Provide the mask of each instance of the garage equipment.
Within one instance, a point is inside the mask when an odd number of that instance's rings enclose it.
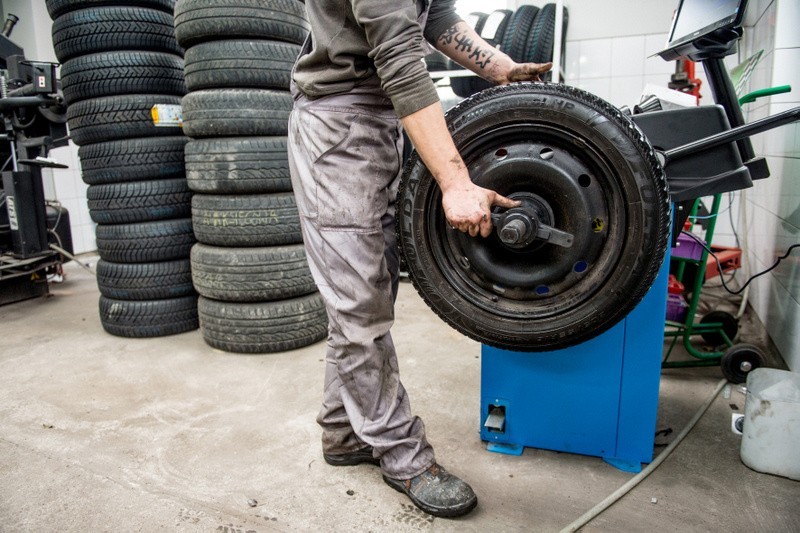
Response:
[[[724,2],[724,12],[704,13],[702,1],[683,0],[674,22],[670,46],[660,54],[668,61],[681,57],[704,61],[717,106],[645,113],[629,117],[596,97],[574,88],[551,84],[522,84],[485,90],[452,109],[446,116],[453,138],[475,183],[521,201],[522,207],[494,213],[495,233],[487,239],[473,239],[446,226],[438,188],[420,160],[413,154],[404,176],[399,197],[398,234],[412,281],[429,306],[456,329],[483,343],[481,406],[481,436],[499,450],[521,453],[523,445],[599,456],[631,472],[652,458],[666,299],[670,206],[752,186],[752,180],[770,176],[765,160],[754,156],[748,136],[800,119],[800,107],[745,126],[722,60],[740,37],[745,1]],[[688,209],[676,209],[672,224],[680,229],[688,216]]]
[[[66,167],[46,157],[49,148],[67,145],[65,110],[57,90],[54,64],[26,60],[22,49],[10,41],[9,37],[17,18],[10,14],[0,37],[0,110],[4,123],[4,130],[0,135],[0,159],[5,162],[2,174],[2,201],[5,205],[0,220],[0,252],[0,305],[48,293],[46,272],[64,262],[65,258],[51,248],[51,239],[67,247],[66,252],[72,254],[68,214],[64,208],[57,207],[49,229],[41,173],[43,167]],[[4,170],[10,164],[12,171]]]

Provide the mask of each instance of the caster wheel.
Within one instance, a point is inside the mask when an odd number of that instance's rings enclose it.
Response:
[[[700,324],[720,323],[722,330],[729,340],[733,342],[738,333],[738,320],[732,315],[724,311],[712,311],[701,318]],[[719,332],[705,332],[700,335],[709,346],[719,346],[725,344],[725,340]]]
[[[764,354],[759,348],[751,344],[736,344],[728,349],[723,355],[720,362],[721,369],[723,374],[730,382],[738,384],[745,382],[748,374],[753,370],[764,365]]]

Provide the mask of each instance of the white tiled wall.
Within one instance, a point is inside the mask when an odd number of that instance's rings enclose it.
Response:
[[[71,143],[67,146],[51,150],[49,156],[64,164],[68,165],[70,169],[45,169],[43,173],[47,198],[56,200],[69,211],[74,253],[78,254],[96,250],[95,232],[96,224],[91,220],[87,203],[86,192],[88,187],[82,180],[79,160],[76,146]]]
[[[767,156],[772,177],[755,183],[745,196],[746,236],[749,246],[747,257],[753,271],[761,271],[773,265],[777,257],[783,255],[791,245],[800,243],[800,127],[796,123],[753,137],[756,154]],[[753,25],[747,31],[744,42],[744,58],[762,48],[765,54],[751,81],[750,89],[790,84],[793,92],[775,96],[747,105],[745,109],[748,121],[800,106],[800,31],[800,3],[796,0],[761,0],[752,3],[747,21]],[[774,270],[753,282],[750,300],[790,368],[800,372],[800,255],[796,251]]]

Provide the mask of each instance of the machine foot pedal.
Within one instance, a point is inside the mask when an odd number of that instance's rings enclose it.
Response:
[[[525,446],[512,444],[502,443],[487,443],[487,450],[491,452],[517,456],[523,455],[522,454]]]

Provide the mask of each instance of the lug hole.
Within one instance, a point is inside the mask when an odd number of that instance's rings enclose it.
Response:
[[[541,286],[537,286],[535,290],[538,295],[545,295],[549,293],[550,291],[549,287],[544,285],[539,285]]]
[[[592,182],[591,177],[585,174],[581,174],[578,179],[578,182],[580,186],[586,188],[590,186]]]
[[[553,158],[554,154],[553,150],[549,148],[545,148],[540,151],[540,155],[541,159],[545,160],[549,160]]]
[[[592,220],[592,229],[595,233],[599,233],[603,231],[605,225],[604,220],[598,217]]]
[[[495,153],[495,157],[500,160],[501,160],[505,159],[508,155],[508,151],[503,148],[499,148]]]
[[[586,271],[588,267],[588,263],[585,261],[579,261],[574,265],[573,269],[575,273],[582,273]]]

